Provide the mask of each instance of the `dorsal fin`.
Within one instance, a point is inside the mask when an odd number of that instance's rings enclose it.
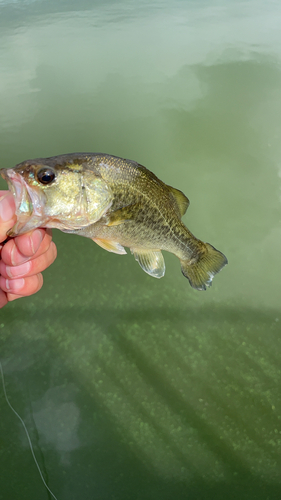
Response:
[[[188,198],[179,190],[168,185],[167,186],[167,187],[171,193],[177,205],[181,216],[182,216],[185,214],[190,203]]]

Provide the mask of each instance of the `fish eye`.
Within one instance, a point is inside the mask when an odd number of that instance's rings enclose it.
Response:
[[[55,171],[52,169],[48,167],[49,168],[43,168],[39,170],[37,174],[37,178],[40,183],[45,185],[49,184],[53,182],[56,176]]]

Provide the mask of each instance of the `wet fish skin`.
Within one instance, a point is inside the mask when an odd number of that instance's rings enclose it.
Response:
[[[91,238],[102,247],[111,252],[122,254],[126,253],[124,247],[129,247],[142,268],[150,275],[159,278],[165,274],[165,265],[161,250],[169,251],[179,258],[182,271],[194,288],[202,290],[211,285],[213,277],[227,262],[226,257],[212,246],[196,238],[180,220],[188,207],[189,201],[182,192],[165,184],[146,168],[133,161],[105,154],[83,153],[76,153],[41,159],[29,160],[18,165],[13,169],[2,171],[2,176],[7,179],[16,200],[18,221],[9,235],[21,234],[32,227],[56,227],[62,230]],[[45,168],[55,173],[55,180],[49,184],[43,185],[38,181],[37,174]],[[22,187],[21,200],[19,198],[20,185]]]

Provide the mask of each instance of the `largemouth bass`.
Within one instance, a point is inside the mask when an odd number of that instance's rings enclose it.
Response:
[[[211,285],[213,277],[228,263],[226,257],[212,246],[197,239],[187,228],[181,220],[189,205],[189,200],[182,192],[164,183],[145,167],[133,161],[105,154],[77,153],[24,161],[11,169],[1,169],[1,175],[6,181],[15,198],[17,222],[7,235],[11,237],[22,234],[37,227],[57,228],[65,232],[78,234],[90,238],[107,251],[119,254],[126,254],[125,247],[129,247],[135,258],[146,273],[157,278],[164,277],[165,265],[161,250],[169,251],[179,258],[183,275],[188,278],[191,286],[198,290],[204,290]]]

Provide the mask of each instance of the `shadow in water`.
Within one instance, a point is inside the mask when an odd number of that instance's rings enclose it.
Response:
[[[50,443],[43,441],[43,452],[46,456],[46,466],[57,487],[56,494],[58,498],[113,499],[213,499],[280,499],[281,488],[276,471],[281,465],[279,447],[270,443],[270,430],[280,428],[278,414],[269,409],[265,394],[274,393],[276,410],[280,404],[278,353],[280,349],[280,339],[277,318],[279,312],[265,312],[249,309],[198,307],[186,312],[175,308],[153,308],[145,310],[114,310],[109,306],[97,310],[86,308],[52,308],[51,315],[48,309],[7,311],[1,351],[9,378],[24,376],[20,371],[21,357],[28,350],[32,359],[26,370],[32,393],[42,393],[43,380],[47,378],[49,385],[55,387],[64,380],[78,388],[76,403],[80,411],[80,446],[71,451],[69,463],[66,467],[66,484],[62,484],[60,455]],[[173,421],[180,422],[184,431],[193,433],[189,441],[183,433],[180,439],[176,439]],[[27,450],[19,450],[15,463],[26,462]],[[140,421],[149,428],[149,433],[135,432]],[[207,403],[207,419],[198,402],[202,397]],[[13,358],[19,359],[18,373],[10,368]],[[15,459],[5,460],[4,470]],[[255,457],[256,452],[262,465],[258,468]],[[233,432],[226,433],[230,421]],[[30,461],[25,473],[29,476]],[[236,432],[240,436],[236,442],[234,436]],[[275,464],[271,475],[270,463]],[[233,389],[232,398],[226,395]],[[260,472],[264,463],[264,475]]]

